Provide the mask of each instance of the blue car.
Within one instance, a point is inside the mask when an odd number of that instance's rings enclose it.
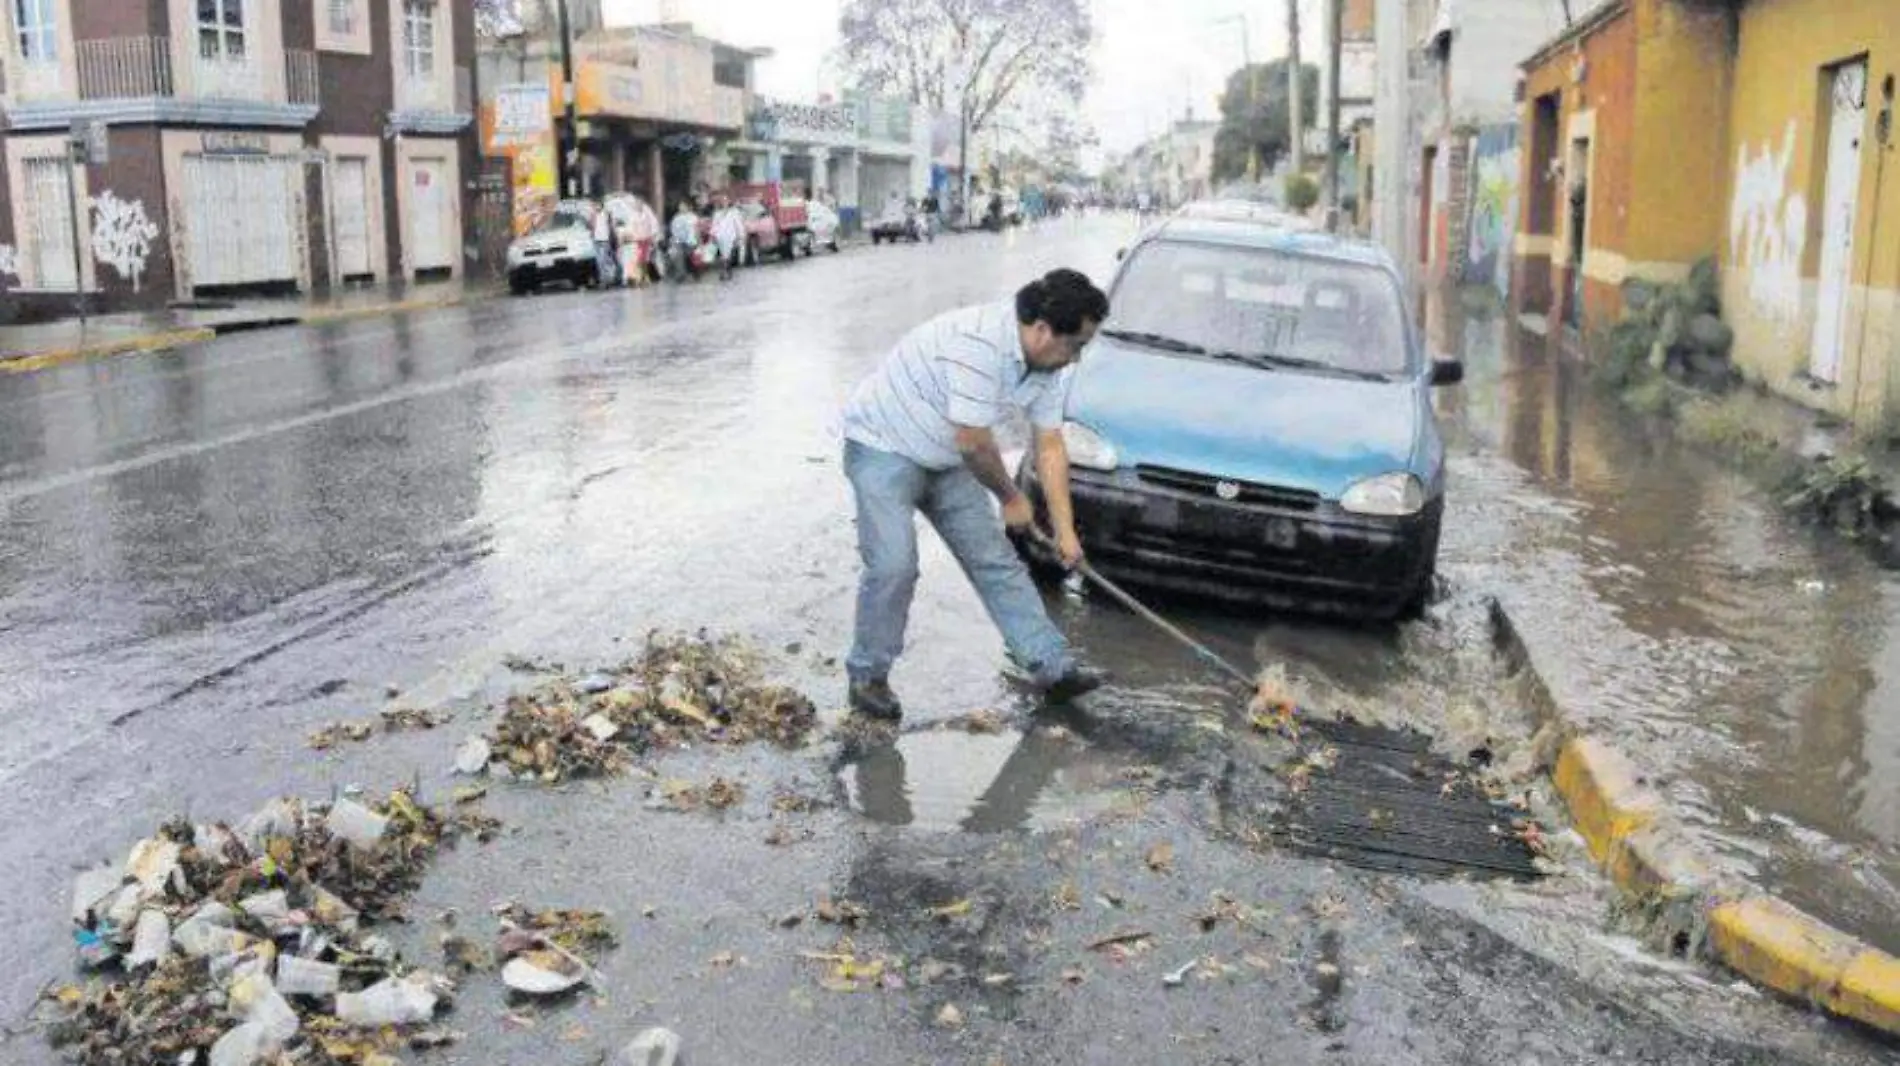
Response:
[[[1431,402],[1431,388],[1462,381],[1462,364],[1427,359],[1402,297],[1400,276],[1388,254],[1375,245],[1253,220],[1177,217],[1149,231],[1125,254],[1111,289],[1112,313],[1075,371],[1064,427],[1078,531],[1089,558],[1103,573],[1150,586],[1229,600],[1383,619],[1417,616],[1433,593],[1445,491],[1444,449]],[[1046,504],[1031,460],[1025,460],[1017,476],[1046,522]],[[1034,563],[1050,564],[1025,545]]]

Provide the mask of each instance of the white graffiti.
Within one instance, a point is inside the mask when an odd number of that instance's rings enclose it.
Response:
[[[0,278],[11,277],[18,279],[19,270],[16,252],[13,246],[0,243]]]
[[[1760,313],[1785,325],[1799,318],[1802,302],[1802,263],[1808,227],[1808,207],[1804,196],[1790,192],[1790,171],[1797,143],[1797,125],[1790,119],[1778,154],[1764,143],[1757,155],[1745,144],[1739,149],[1730,214],[1731,266],[1746,273],[1748,295]]]
[[[132,282],[134,293],[138,292],[154,238],[158,236],[159,230],[147,217],[141,201],[120,199],[108,189],[90,201],[96,214],[92,229],[91,242],[93,255],[100,262],[112,267],[118,274]]]

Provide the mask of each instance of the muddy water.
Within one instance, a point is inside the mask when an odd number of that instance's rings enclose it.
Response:
[[[1498,588],[1559,693],[1590,725],[1619,740],[1724,859],[1808,910],[1894,950],[1900,950],[1900,613],[1896,582],[1851,545],[1788,520],[1766,493],[1748,479],[1632,417],[1590,387],[1582,369],[1500,315],[1473,315],[1453,300],[1433,306],[1429,330],[1439,349],[1462,353],[1472,374],[1465,389],[1446,396],[1445,413],[1454,442],[1454,487],[1446,534],[1448,571],[1457,583]]]

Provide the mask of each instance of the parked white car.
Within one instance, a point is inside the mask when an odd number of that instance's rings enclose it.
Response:
[[[568,281],[576,287],[598,285],[601,280],[590,215],[575,203],[564,203],[534,231],[514,240],[509,247],[507,257],[508,281],[511,291],[517,295],[537,290],[547,281]]]

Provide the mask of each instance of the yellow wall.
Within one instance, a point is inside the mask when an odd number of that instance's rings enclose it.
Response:
[[[1726,203],[1710,191],[1723,187],[1729,157],[1727,119],[1730,83],[1733,19],[1726,6],[1673,0],[1644,0],[1633,8],[1636,21],[1634,136],[1629,155],[1635,188],[1629,198],[1624,255],[1632,263],[1685,265],[1715,252],[1726,222]]]
[[[1741,9],[1728,132],[1725,223],[1721,237],[1725,316],[1738,333],[1734,359],[1746,373],[1805,403],[1848,416],[1864,428],[1880,426],[1900,410],[1900,328],[1900,153],[1875,143],[1875,123],[1882,106],[1881,82],[1900,73],[1900,9],[1894,0],[1749,0]],[[1808,368],[1814,329],[1825,170],[1824,68],[1865,55],[1869,64],[1868,109],[1863,134],[1845,349],[1837,388],[1813,389],[1799,377]]]

